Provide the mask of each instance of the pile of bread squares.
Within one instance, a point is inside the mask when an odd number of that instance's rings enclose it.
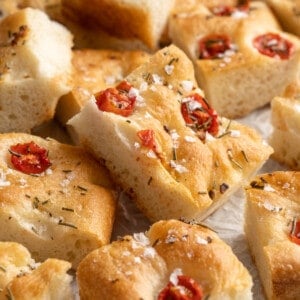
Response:
[[[236,191],[242,190],[245,203],[243,226],[246,239],[263,287],[260,295],[266,299],[300,299],[300,20],[300,0],[294,0],[185,0],[0,0],[0,299],[131,299],[156,300],[253,299],[253,279],[250,272],[214,229],[204,225],[205,220],[232,198]],[[151,225],[145,232],[131,232],[117,239],[111,237],[118,214],[118,200],[121,193],[125,193]],[[266,141],[253,126],[242,124],[238,119],[254,114],[262,107],[270,110],[273,131]],[[286,170],[260,174],[261,167],[271,160],[277,160]]]

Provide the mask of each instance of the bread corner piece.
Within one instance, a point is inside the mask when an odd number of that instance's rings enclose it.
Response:
[[[73,51],[73,57],[72,61],[74,69],[73,76],[73,87],[71,92],[61,97],[56,108],[56,117],[64,126],[70,118],[79,113],[82,108],[89,100],[93,94],[108,87],[113,86],[122,80],[123,78],[140,65],[148,60],[150,56],[147,52],[139,50],[131,51],[104,50],[100,49],[82,49]]]
[[[83,259],[77,270],[77,280],[81,299],[121,299],[143,299],[148,300],[157,299],[160,293],[170,281],[176,284],[178,275],[189,276],[202,290],[204,299],[208,296],[212,299],[252,299],[251,289],[252,285],[252,279],[247,270],[233,253],[230,247],[226,244],[212,231],[199,225],[191,225],[175,220],[155,222],[146,233],[136,233],[131,236],[126,236],[121,239],[92,252]],[[193,299],[201,299],[196,297]]]
[[[67,271],[71,268],[71,264],[66,261],[51,258],[41,263],[36,263],[26,248],[20,244],[12,242],[0,242],[0,264],[1,268],[0,277],[0,299],[14,299],[18,300],[25,299],[74,299],[71,283],[72,281],[72,276],[67,274]]]
[[[291,171],[285,172],[281,171],[257,176],[245,190],[247,199],[245,213],[245,233],[265,291],[265,293],[268,299],[298,299],[300,292],[300,241],[298,232],[298,244],[292,241],[291,234],[300,216],[300,203],[299,198],[300,188],[299,184],[300,180],[300,173]]]
[[[213,7],[207,7],[197,3],[193,8],[183,12],[176,11],[171,15],[169,25],[169,34],[174,44],[184,50],[194,62],[196,74],[199,84],[203,88],[208,102],[222,115],[229,118],[236,118],[245,116],[256,109],[267,104],[276,96],[283,95],[287,86],[297,80],[300,60],[300,41],[296,36],[283,32],[271,10],[266,4],[260,1],[251,1],[248,12],[241,12],[227,16],[218,16],[213,13]],[[258,36],[271,33],[293,44],[293,49],[288,59],[281,59],[277,56],[273,57],[260,53],[254,45],[254,41]],[[210,38],[212,42],[217,35],[229,40],[230,45],[228,49],[215,58],[201,57],[200,44],[201,39]]]
[[[111,181],[105,168],[91,157],[87,152],[78,147],[63,144],[51,139],[46,140],[35,136],[21,133],[17,134],[0,134],[0,228],[5,229],[0,231],[0,241],[15,241],[21,243],[28,248],[36,260],[43,261],[49,257],[66,260],[72,263],[74,269],[84,256],[91,251],[105,244],[109,243],[114,219],[116,202]],[[19,144],[26,144],[32,142],[49,152],[47,156],[51,164],[44,172],[37,174],[28,174],[18,170],[12,160],[11,146]]]
[[[286,165],[294,170],[300,170],[300,151],[299,147],[300,143],[300,95],[296,96],[288,97],[276,97],[272,100],[271,105],[271,118],[273,127],[273,131],[270,139],[270,143],[274,150],[273,157],[278,161]]]
[[[0,104],[1,108],[0,115],[0,132],[29,132],[35,126],[52,118],[59,98],[71,90],[70,75],[72,68],[71,60],[72,56],[72,35],[61,25],[50,20],[46,14],[38,9],[26,8],[6,17],[0,24],[0,54],[1,58],[0,65]]]
[[[130,39],[136,38],[140,40],[151,49],[157,49],[159,41],[167,23],[168,17],[171,10],[173,8],[174,0],[155,1],[151,0],[144,0],[140,1],[132,0],[94,0],[87,2],[82,0],[74,1],[63,0],[62,2],[63,10],[68,11],[77,16],[81,23],[86,23],[93,27],[97,26],[102,28],[112,35],[127,39],[132,38]]]
[[[147,217],[155,221],[166,219],[183,217],[188,219],[202,220],[227,200],[230,195],[240,187],[244,180],[253,175],[268,158],[272,150],[255,131],[234,121],[219,117],[213,109],[211,111],[219,127],[214,137],[206,132],[186,124],[181,111],[183,104],[193,99],[193,95],[203,96],[203,92],[199,89],[195,81],[192,63],[181,50],[174,46],[170,46],[159,51],[147,62],[132,72],[125,80],[132,86],[129,94],[136,99],[135,106],[131,114],[126,117],[107,111],[99,110],[93,96],[80,113],[68,122],[74,132],[78,141],[98,158],[103,158],[114,179],[130,194]],[[144,145],[139,134],[153,132],[155,149]],[[196,107],[197,103],[192,101],[190,108]],[[198,136],[202,134],[203,141]]]

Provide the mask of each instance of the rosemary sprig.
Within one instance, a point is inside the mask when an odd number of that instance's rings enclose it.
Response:
[[[62,222],[64,221],[59,221],[58,224],[59,225],[70,227],[76,229],[78,229],[77,226],[74,225],[70,223]]]

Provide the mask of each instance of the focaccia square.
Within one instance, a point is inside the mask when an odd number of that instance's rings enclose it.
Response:
[[[216,111],[207,105],[202,92],[196,84],[192,63],[181,50],[174,46],[170,46],[159,51],[146,63],[135,70],[115,88],[107,89],[96,94],[79,113],[68,122],[76,139],[99,159],[103,159],[115,180],[131,195],[145,215],[152,220],[171,218],[203,219],[225,202],[231,194],[239,188],[244,181],[256,172],[273,151],[255,131],[234,121],[219,117]]]
[[[35,262],[28,250],[20,244],[12,242],[0,242],[0,299],[30,300],[35,299],[53,299],[70,300],[75,298],[73,292],[71,284],[72,280],[72,276],[67,273],[71,266],[69,262],[61,260],[50,258],[41,263]]]
[[[200,85],[204,91],[208,101],[221,115],[230,118],[236,118],[244,116],[268,103],[276,96],[283,95],[286,89],[297,80],[300,61],[300,40],[295,36],[282,32],[273,14],[266,4],[259,1],[252,1],[249,6],[234,7],[228,6],[228,10],[224,10],[224,6],[207,7],[198,3],[185,11],[175,11],[170,18],[169,27],[169,34],[173,43],[185,51],[193,61],[195,65],[196,76]]]
[[[143,51],[124,51],[85,49],[75,50],[74,49],[72,62],[74,67],[72,79],[73,79],[73,87],[71,92],[61,97],[56,109],[56,115],[58,119],[62,124],[66,124],[69,119],[79,112],[88,101],[93,94],[107,87],[112,86],[119,82],[134,69],[143,63],[147,61],[150,55]]]
[[[96,161],[85,151],[78,147],[63,144],[51,139],[46,140],[32,135],[18,133],[0,134],[0,229],[0,240],[18,242],[27,247],[35,259],[42,261],[50,257],[62,259],[71,262],[74,268],[86,254],[104,244],[109,243],[114,219],[115,205],[115,195],[112,190],[112,183],[105,168]]]
[[[212,299],[222,299],[241,300],[252,299],[251,289],[252,285],[252,280],[247,270],[232,252],[231,248],[227,245],[211,230],[200,225],[191,225],[174,220],[156,222],[147,233],[136,233],[131,236],[125,236],[120,240],[96,250],[86,256],[80,264],[77,271],[77,279],[81,299],[125,299],[131,300],[178,299],[181,290],[181,299],[204,299],[208,297]]]
[[[262,282],[267,299],[279,300],[292,299],[298,299],[300,294],[300,200],[299,196],[300,192],[300,172],[276,172],[257,176],[246,189],[246,194],[247,198],[245,212],[245,231],[248,242]]]
[[[0,63],[0,132],[29,132],[34,127],[53,118],[56,106],[60,97],[71,90],[70,78],[72,67],[71,63],[72,53],[71,49],[73,45],[72,40],[72,36],[68,30],[58,23],[51,21],[45,13],[37,9],[28,8],[18,11],[8,16],[0,22],[0,54],[1,58]]]

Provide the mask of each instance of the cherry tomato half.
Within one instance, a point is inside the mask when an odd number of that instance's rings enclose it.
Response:
[[[203,294],[202,288],[198,284],[195,280],[187,276],[181,275],[180,275],[176,278],[178,278],[178,283],[176,286],[171,282],[169,282],[167,286],[160,292],[158,296],[158,300],[202,300]]]
[[[213,59],[220,58],[225,52],[227,50],[231,49],[231,41],[229,37],[225,35],[217,34],[212,34],[206,36],[199,40],[199,58],[202,59]]]
[[[218,116],[215,110],[210,107],[203,97],[198,94],[193,94],[185,99],[185,100],[181,105],[181,112],[185,121],[185,123],[196,131],[208,132],[213,136],[217,135],[219,128]]]
[[[141,141],[143,146],[144,146],[156,152],[155,131],[154,133],[154,131],[150,129],[145,129],[147,130],[141,130],[137,132],[137,134]]]
[[[292,54],[294,49],[294,45],[289,41],[285,39],[278,34],[274,33],[267,33],[258,36],[253,40],[253,44],[256,49],[262,54],[271,57],[278,57],[283,60],[288,59],[291,55]]]
[[[129,96],[129,91],[132,87],[127,81],[123,81],[114,88],[109,88],[96,94],[95,95],[97,107],[102,111],[110,112],[126,117],[132,114],[135,105],[136,97],[134,96]]]
[[[248,13],[250,5],[249,4],[249,0],[242,0],[236,5],[238,6],[220,5],[216,6],[212,8],[212,13],[217,16],[231,16],[233,13],[241,11],[240,12]]]
[[[11,161],[14,167],[18,170],[26,174],[39,174],[45,171],[51,164],[49,159],[47,150],[44,148],[39,146],[32,141],[31,142],[22,144],[17,144],[10,147]]]

